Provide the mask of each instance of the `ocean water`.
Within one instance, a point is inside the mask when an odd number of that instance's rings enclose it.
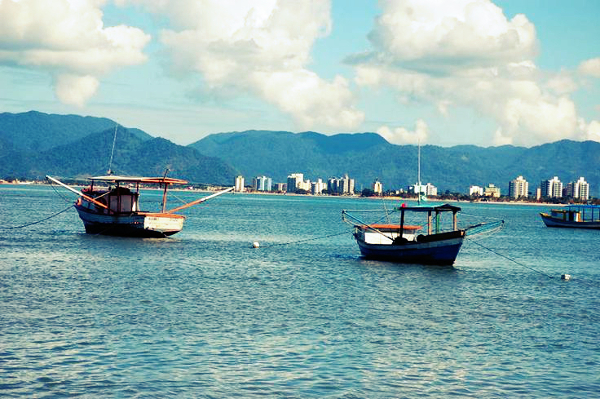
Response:
[[[131,239],[86,235],[74,208],[47,221],[22,228],[12,228],[48,217],[68,207],[73,196],[41,186],[0,186],[0,397],[305,397],[356,398],[401,397],[479,397],[576,398],[600,397],[600,231],[546,229],[537,214],[544,209],[536,206],[463,204],[462,225],[501,218],[506,226],[494,235],[466,241],[453,268],[402,264],[363,260],[347,226],[340,219],[341,209],[383,209],[381,200],[287,196],[225,195],[184,211],[188,218],[182,232],[168,239]],[[159,192],[146,192],[146,207],[160,202]],[[203,193],[174,192],[177,198],[190,201]],[[572,275],[570,282],[559,279],[564,272]],[[255,240],[262,246],[256,250],[250,246]],[[386,208],[399,204],[388,200]]]

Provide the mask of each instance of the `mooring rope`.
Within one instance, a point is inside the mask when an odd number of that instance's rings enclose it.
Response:
[[[262,248],[267,248],[277,246],[296,244],[306,242],[322,239],[327,238],[338,236],[345,234],[349,234],[347,233],[352,230],[346,230],[340,233],[333,234],[305,239],[300,240],[281,243],[273,243],[263,246],[259,246]]]
[[[513,262],[518,265],[544,275],[550,278],[554,278],[554,276],[552,276],[544,272],[538,270],[534,268],[517,261],[492,249],[487,247],[480,243],[474,240],[467,238],[465,239],[491,252],[512,262]]]
[[[75,205],[69,205],[68,207],[46,218],[33,222],[18,226],[8,227],[0,227],[0,229],[6,230],[17,229],[26,227],[40,223],[46,221],[63,213],[70,209],[70,208],[74,206]]]

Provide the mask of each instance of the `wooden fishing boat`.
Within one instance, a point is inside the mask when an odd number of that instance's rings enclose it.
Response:
[[[172,235],[182,230],[185,216],[175,213],[176,212],[233,190],[233,188],[227,189],[175,208],[170,210],[166,209],[168,187],[173,185],[187,184],[185,180],[163,177],[134,177],[109,175],[90,178],[91,182],[90,186],[78,191],[54,178],[45,176],[51,181],[79,195],[79,197],[74,205],[84,225],[86,233],[117,236],[138,237],[164,237]],[[161,210],[157,212],[142,211],[139,206],[140,186],[157,185],[163,188]],[[103,183],[100,187],[95,183]]]
[[[549,213],[540,213],[542,220],[547,227],[581,228],[590,229],[600,229],[600,206],[596,205],[571,205],[558,209],[551,209]]]
[[[400,224],[368,224],[362,222],[347,211],[342,211],[344,220],[351,219],[354,223],[354,231],[353,235],[357,242],[362,255],[368,259],[386,260],[404,263],[452,265],[455,261],[461,247],[466,234],[466,229],[457,229],[457,214],[461,208],[448,204],[435,206],[404,206],[395,209],[400,212]],[[421,226],[404,224],[405,217],[409,214],[426,214],[426,230]],[[441,217],[442,213],[452,213],[452,230],[443,231],[441,227]]]

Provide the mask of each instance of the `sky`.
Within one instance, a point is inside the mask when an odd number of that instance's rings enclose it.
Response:
[[[125,126],[137,128],[185,146],[213,133],[251,130],[314,131],[326,134],[376,132],[393,144],[429,144],[443,146],[470,144],[487,147],[510,144],[529,147],[563,139],[600,141],[600,1],[592,0],[239,0],[0,0],[0,112],[18,113],[33,110],[49,113],[86,115],[110,118]]]

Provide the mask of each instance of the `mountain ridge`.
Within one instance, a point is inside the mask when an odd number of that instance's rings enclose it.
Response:
[[[236,174],[244,175],[248,183],[254,177],[264,175],[271,177],[274,182],[285,182],[289,173],[304,173],[306,179],[340,177],[346,173],[356,180],[356,189],[369,188],[376,178],[382,182],[385,190],[406,188],[417,181],[417,147],[413,145],[395,145],[373,132],[326,135],[311,131],[296,133],[281,131],[253,130],[211,134],[187,146],[181,146],[159,137],[154,137],[138,129],[118,126],[113,169],[118,173],[129,174],[162,175],[167,167],[172,175],[198,183],[231,185]],[[440,193],[447,191],[467,193],[470,185],[484,186],[491,183],[501,188],[503,194],[507,194],[509,181],[522,174],[530,184],[530,191],[534,193],[540,182],[558,176],[564,184],[584,176],[589,183],[591,193],[596,196],[600,187],[600,142],[562,140],[528,148],[508,145],[493,147],[466,145],[442,147],[429,144],[421,146],[421,182],[434,184]],[[48,114],[32,111],[21,114],[0,113],[0,178],[39,179],[50,172],[65,177],[86,176],[105,173],[114,138],[116,122],[106,118]]]

